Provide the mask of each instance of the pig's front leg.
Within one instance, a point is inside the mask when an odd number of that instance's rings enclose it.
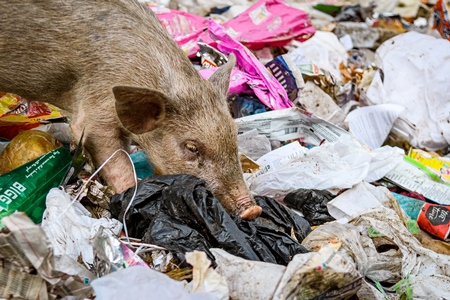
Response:
[[[119,127],[114,125],[118,122],[114,119],[105,118],[101,119],[99,115],[95,117],[90,113],[80,114],[85,117],[81,119],[74,119],[71,125],[73,136],[78,141],[84,128],[84,133],[83,148],[90,156],[95,167],[98,168],[118,149],[122,149],[129,152],[129,144]],[[126,154],[120,151],[101,169],[100,174],[109,186],[113,187],[116,193],[120,193],[124,191],[135,184],[131,163]]]

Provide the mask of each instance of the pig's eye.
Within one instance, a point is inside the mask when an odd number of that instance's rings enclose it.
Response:
[[[198,148],[196,144],[190,141],[186,142],[185,141],[184,148],[185,146],[185,151],[186,159],[191,161],[195,160],[199,157],[199,153]]]
[[[186,147],[190,152],[197,154],[198,152],[197,148],[194,144],[188,143],[187,142]]]

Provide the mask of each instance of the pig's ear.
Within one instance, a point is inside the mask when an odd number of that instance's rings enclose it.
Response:
[[[209,79],[209,80],[214,87],[221,93],[225,95],[227,94],[229,86],[230,80],[230,76],[233,68],[234,68],[236,61],[236,60],[234,53],[230,54],[228,58],[228,62],[224,65],[218,68]]]
[[[141,134],[155,129],[165,117],[165,108],[169,98],[159,91],[149,89],[125,86],[115,86],[112,90],[116,100],[115,105],[116,111],[120,121],[125,129],[135,134]]]

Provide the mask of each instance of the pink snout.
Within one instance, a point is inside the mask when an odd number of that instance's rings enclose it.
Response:
[[[253,199],[249,196],[245,196],[240,198],[235,202],[237,202],[237,206],[240,208],[238,214],[242,219],[247,220],[251,220],[255,219],[261,215],[262,209],[260,206],[256,205]]]

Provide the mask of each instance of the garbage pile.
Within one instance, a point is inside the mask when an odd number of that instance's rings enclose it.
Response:
[[[83,150],[83,139],[73,140],[70,129],[71,120],[57,107],[4,91],[0,92],[0,244],[1,274],[0,297],[9,299],[122,299],[130,295],[136,299],[332,299],[450,299],[450,87],[447,80],[450,67],[450,24],[447,1],[286,0],[216,0],[212,1],[157,0],[140,4],[155,14],[204,79],[208,79],[234,55],[237,64],[232,71],[227,98],[229,111],[236,124],[240,161],[245,182],[262,214],[252,221],[229,213],[201,179],[188,174],[160,175],[139,145],[135,143],[129,156],[135,175],[136,185],[119,194],[108,186]]]

